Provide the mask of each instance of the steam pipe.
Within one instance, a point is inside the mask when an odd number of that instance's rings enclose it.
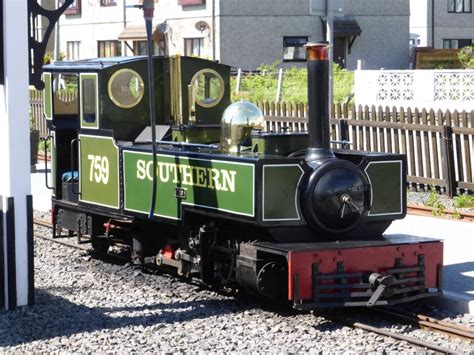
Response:
[[[330,46],[328,43],[309,43],[305,45],[307,52],[308,97],[308,124],[309,140],[308,149],[305,158],[307,162],[331,159],[335,158],[332,150],[330,147],[329,124],[329,61],[328,57]]]
[[[153,169],[152,180],[152,188],[150,208],[148,216],[149,221],[153,218],[155,209],[157,190],[156,182],[157,178],[156,167],[157,169],[156,144],[156,130],[155,107],[154,77],[153,64],[153,53],[152,30],[152,23],[154,11],[154,0],[145,0],[143,3],[143,11],[145,20],[147,37],[148,59],[147,61],[148,65],[148,82],[150,119],[150,123],[152,135],[152,164]]]

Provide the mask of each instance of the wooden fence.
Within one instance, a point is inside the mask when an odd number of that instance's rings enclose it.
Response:
[[[361,106],[356,108],[348,105],[336,105],[332,107],[333,117],[331,121],[331,138],[336,141],[346,140],[351,142],[350,149],[377,152],[402,153],[407,155],[408,181],[412,187],[421,188],[435,186],[450,195],[460,191],[474,191],[474,110],[468,113],[417,110]],[[307,106],[303,104],[263,102],[257,104],[262,110],[266,118],[266,131],[281,132],[279,131],[300,132],[307,130]],[[46,121],[43,116],[43,103],[42,92],[30,91],[30,111],[34,122],[42,137],[48,136]],[[69,97],[62,97],[61,100],[68,101]]]
[[[45,138],[48,134],[47,122],[44,118],[43,92],[38,90],[37,90],[29,90],[30,114],[30,118],[31,128],[34,128],[40,132],[40,137]]]
[[[449,112],[403,109],[361,106],[356,108],[345,105],[333,106],[334,117],[331,121],[331,139],[337,141],[347,140],[351,142],[350,149],[377,152],[400,153],[407,155],[408,181],[412,187],[425,189],[430,186],[438,187],[451,196],[455,193],[474,190],[474,112]],[[266,116],[266,131],[307,131],[306,105],[258,103]]]

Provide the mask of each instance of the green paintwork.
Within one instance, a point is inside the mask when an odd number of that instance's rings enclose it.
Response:
[[[239,163],[214,160],[194,159],[185,157],[157,154],[157,190],[155,215],[172,219],[181,219],[182,204],[206,207],[241,215],[254,216],[254,164]],[[124,209],[144,213],[149,213],[152,187],[152,154],[141,152],[123,151],[124,177]],[[234,176],[234,184],[220,183],[220,190],[209,185],[209,169],[219,171],[221,177],[223,171]],[[177,190],[185,194],[185,197],[176,197]],[[188,172],[188,177],[185,176],[184,171]],[[178,164],[181,168],[175,169]],[[149,171],[144,167],[149,166]]]
[[[185,130],[181,130],[177,127],[173,127],[172,134],[172,140],[176,142],[181,142],[194,143],[205,144],[216,143],[220,142],[220,129],[215,129],[215,127],[206,129],[205,128],[197,126],[194,130],[192,126],[188,126]]]
[[[115,208],[119,208],[119,159],[118,148],[115,144],[113,138],[107,137],[83,135],[79,135],[80,143],[80,182],[81,190],[80,201]],[[108,169],[108,175],[105,173]],[[108,161],[107,165],[104,161]]]
[[[230,96],[230,67],[222,64],[192,57],[181,57],[181,64],[182,106],[183,120],[184,124],[188,124],[189,120],[188,86],[191,82],[193,76],[202,69],[212,69],[219,73],[224,81],[224,95],[221,101],[215,106],[211,108],[202,107],[196,103],[195,106],[196,111],[195,113],[196,119],[198,124],[215,124],[219,125],[224,111],[231,103]]]
[[[308,134],[277,134],[273,135],[265,134],[257,134],[252,135],[252,152],[268,155],[279,155],[286,156],[291,153],[299,150],[307,148],[308,142]]]
[[[52,83],[51,85],[52,78],[51,80],[52,74],[50,73],[45,73],[47,72],[43,73],[43,79],[45,86],[43,93],[44,111],[44,115],[46,119],[51,120],[52,118]]]
[[[370,179],[372,190],[372,205],[370,215],[387,214],[393,214],[402,213],[402,203],[401,198],[403,185],[401,187],[401,173],[402,165],[401,161],[389,161],[385,162],[373,162],[366,168],[366,172]]]
[[[98,74],[90,74],[80,73],[80,108],[81,128],[99,128],[99,105],[98,80]],[[89,122],[85,121],[84,117],[83,108],[84,93],[83,86],[84,88],[83,81],[86,79],[90,79],[94,80],[95,94],[95,112],[96,116],[94,122]]]
[[[262,218],[264,221],[275,220],[300,220],[297,207],[297,193],[300,180],[303,175],[302,169],[296,164],[294,165],[264,165],[263,168],[263,213]]]

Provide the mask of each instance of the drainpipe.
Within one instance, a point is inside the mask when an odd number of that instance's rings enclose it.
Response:
[[[216,45],[215,41],[216,37],[216,32],[215,25],[216,27],[215,8],[215,0],[212,0],[212,60],[215,61],[216,59]]]
[[[434,33],[434,26],[435,14],[434,16],[435,10],[435,1],[433,0],[431,0],[432,4],[431,9],[431,22],[432,20],[431,27],[431,44],[433,49],[435,48],[435,44],[434,39],[435,38]]]

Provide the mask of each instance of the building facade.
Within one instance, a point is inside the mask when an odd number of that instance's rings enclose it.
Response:
[[[193,55],[220,61],[245,70],[254,70],[262,64],[269,64],[280,60],[286,65],[304,65],[305,57],[303,45],[309,41],[319,41],[325,38],[325,19],[310,14],[310,0],[160,0],[155,6],[155,54],[170,54]],[[355,69],[358,58],[364,60],[366,68],[377,69],[381,68],[392,69],[408,68],[409,62],[409,0],[344,0],[344,15],[334,19],[334,59],[347,69]],[[135,7],[137,0],[97,0],[93,1],[75,0],[74,5],[60,21],[60,35],[61,51],[65,53],[68,59],[77,59],[101,56],[145,54],[145,32],[142,11]]]
[[[431,47],[439,49],[456,49],[471,45],[474,45],[474,23],[473,0],[410,0],[411,13],[410,20],[410,40],[413,47]]]

